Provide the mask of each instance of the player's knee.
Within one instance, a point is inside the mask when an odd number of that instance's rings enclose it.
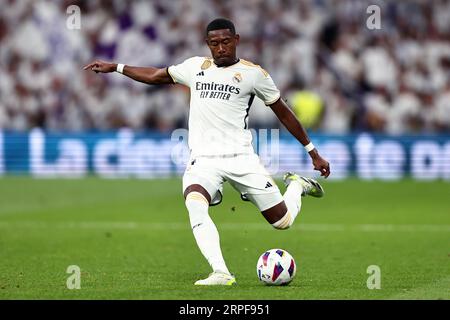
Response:
[[[209,203],[205,196],[202,193],[194,191],[195,192],[191,192],[186,196],[185,203],[187,208],[199,206],[205,206],[203,205],[209,206]]]
[[[197,195],[199,194],[205,198],[208,204],[211,202],[211,198],[209,194],[205,188],[198,184],[193,184],[189,186],[188,186],[184,192],[184,196],[187,201],[187,198],[190,194]]]
[[[289,229],[288,228],[293,224],[294,218],[293,220],[292,216],[288,210],[286,213],[281,219],[271,225],[276,229],[283,230]]]

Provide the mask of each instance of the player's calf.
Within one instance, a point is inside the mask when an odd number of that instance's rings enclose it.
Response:
[[[286,212],[286,213],[281,219],[274,223],[272,223],[272,226],[276,229],[283,230],[287,229],[293,224],[294,220],[294,219],[289,211]]]
[[[262,213],[265,218],[274,228],[282,230],[287,229],[294,223],[295,217],[291,214],[286,205],[284,201],[283,201],[278,204],[262,212]]]

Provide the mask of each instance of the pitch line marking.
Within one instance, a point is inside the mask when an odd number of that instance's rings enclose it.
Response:
[[[190,226],[188,222],[184,223],[179,222],[175,223],[125,222],[101,221],[63,222],[22,221],[8,222],[4,221],[0,221],[0,228],[6,229],[11,228],[49,228],[72,229],[116,229],[131,230],[138,229],[161,230],[190,230]],[[343,232],[347,231],[366,232],[450,232],[450,225],[420,224],[415,225],[411,224],[351,224],[347,225],[343,224],[320,224],[300,223],[291,227],[291,229],[302,231],[319,232]],[[230,222],[224,223],[216,223],[219,230],[272,230],[271,226],[263,222],[259,223],[234,223]]]

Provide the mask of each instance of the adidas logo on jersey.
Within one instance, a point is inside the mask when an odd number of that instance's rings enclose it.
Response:
[[[204,76],[204,72],[202,71],[198,73],[197,76]]]
[[[265,188],[269,188],[272,187],[272,184],[269,182],[268,181],[265,187]]]

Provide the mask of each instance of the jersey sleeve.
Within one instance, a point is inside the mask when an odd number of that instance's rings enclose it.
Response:
[[[179,64],[170,66],[167,69],[167,71],[170,76],[174,82],[175,83],[177,83],[185,85],[189,87],[190,87],[192,77],[191,72],[192,68],[195,63],[196,57],[192,57],[194,58],[190,58]]]
[[[259,69],[257,73],[254,85],[254,89],[256,96],[260,98],[266,105],[270,105],[276,102],[280,97],[280,91],[279,91],[270,75],[263,69]]]

